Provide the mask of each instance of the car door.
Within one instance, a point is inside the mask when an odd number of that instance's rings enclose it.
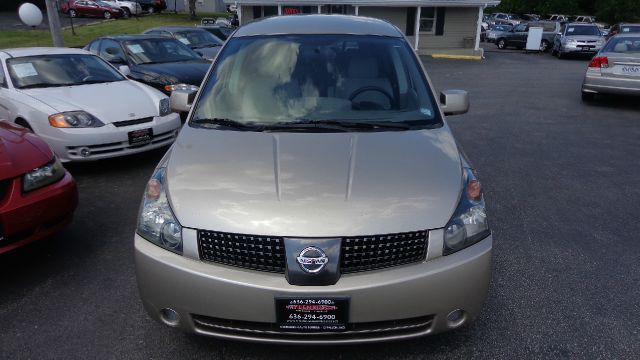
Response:
[[[93,16],[97,16],[101,15],[101,12],[99,8],[98,4],[92,1],[85,1],[87,14]]]
[[[8,94],[6,73],[5,73],[3,64],[0,61],[0,120],[11,120],[13,117],[11,113],[10,106],[8,99]]]
[[[524,47],[526,43],[527,29],[527,24],[519,24],[514,27],[509,35],[508,40],[508,45],[516,47]]]

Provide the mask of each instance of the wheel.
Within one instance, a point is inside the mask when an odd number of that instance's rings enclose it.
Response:
[[[503,39],[499,39],[497,43],[497,47],[500,49],[506,49],[506,41]]]
[[[558,49],[557,54],[558,59],[562,59],[566,56],[565,55],[560,49],[559,51]]]
[[[549,48],[549,42],[543,39],[540,45],[540,52],[547,52]]]
[[[70,17],[74,18],[77,17],[77,12],[75,10],[71,9],[68,13],[69,13]]]
[[[104,17],[104,19],[110,19],[111,17],[111,13],[107,11],[105,11],[103,15]]]
[[[131,15],[131,11],[127,8],[122,8],[123,13],[123,17],[125,18],[129,18]]]
[[[594,93],[590,93],[582,92],[581,95],[582,101],[585,102],[590,102],[594,101],[595,97],[595,95]]]
[[[155,12],[155,8],[152,6],[147,9],[147,10],[149,14],[153,14]]]
[[[554,46],[551,51],[552,56],[557,56],[557,52],[558,53],[556,49],[555,48]]]

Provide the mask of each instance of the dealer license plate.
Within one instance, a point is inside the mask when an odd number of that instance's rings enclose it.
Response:
[[[151,128],[144,129],[136,130],[128,133],[129,145],[142,145],[147,144],[151,142],[153,138],[153,132]]]
[[[581,47],[582,51],[588,51],[592,50],[592,47],[588,46],[583,46]]]
[[[349,298],[275,298],[277,324],[280,331],[297,332],[339,332],[347,330]]]

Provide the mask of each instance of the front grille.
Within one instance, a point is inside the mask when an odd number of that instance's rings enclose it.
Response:
[[[117,127],[122,127],[135,125],[145,123],[151,122],[153,121],[153,117],[145,117],[147,118],[142,118],[130,120],[114,122],[113,121],[113,125]]]
[[[69,146],[66,148],[70,158],[75,159],[89,159],[95,156],[106,154],[116,154],[128,150],[146,147],[163,143],[167,145],[172,142],[179,132],[176,130],[172,130],[167,132],[156,134],[154,134],[150,143],[145,143],[137,145],[132,145],[127,141],[81,146]],[[80,150],[85,147],[91,150],[91,154],[87,158],[81,155]]]
[[[200,258],[205,261],[240,267],[260,271],[284,273],[286,266],[286,260],[283,237],[278,237],[238,234],[201,230],[198,230],[198,243]],[[341,250],[341,273],[349,273],[367,271],[424,261],[426,257],[428,230],[413,232],[366,236],[346,237],[342,239]]]
[[[263,236],[237,234],[200,230],[198,233],[198,240],[200,256],[202,260],[267,272],[271,272],[284,273],[286,263],[283,238]]]
[[[306,333],[286,332],[279,330],[277,324],[273,323],[255,322],[224,319],[192,314],[192,318],[197,330],[202,333],[226,337],[235,337],[239,336],[252,338],[257,340],[270,341],[314,342],[337,341],[371,341],[392,336],[416,336],[425,335],[430,332],[434,319],[434,315],[404,319],[387,321],[352,323],[347,324],[347,330],[342,332],[312,333]]]
[[[428,234],[427,230],[414,232],[371,236],[357,237],[349,237],[342,239],[341,257],[341,272],[345,273],[365,271],[396,266],[416,262],[424,261],[426,257],[427,242]]]

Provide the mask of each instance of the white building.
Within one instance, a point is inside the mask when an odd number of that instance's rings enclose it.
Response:
[[[482,50],[479,46],[482,17],[485,7],[498,5],[501,0],[329,0],[325,1],[317,0],[224,0],[228,4],[237,4],[240,23],[243,24],[255,19],[268,16],[298,14],[302,13],[347,14],[372,17],[388,20],[402,30],[421,56],[437,54],[482,56]]]

